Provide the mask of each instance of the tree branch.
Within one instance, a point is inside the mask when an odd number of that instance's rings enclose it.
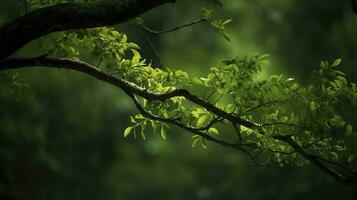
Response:
[[[211,112],[222,119],[228,120],[232,123],[242,125],[251,129],[258,129],[262,127],[244,119],[226,112],[218,108],[206,101],[184,89],[178,89],[165,93],[156,93],[148,91],[144,88],[140,87],[135,84],[115,76],[109,74],[85,62],[68,59],[49,58],[45,56],[43,56],[25,59],[6,59],[0,62],[0,71],[14,69],[38,66],[48,68],[59,68],[68,69],[81,72],[118,87],[121,89],[133,99],[136,106],[143,115],[151,119],[160,121],[177,126],[194,134],[202,137],[210,141],[221,145],[227,147],[233,148],[241,151],[248,155],[255,162],[255,157],[247,150],[243,148],[241,143],[231,143],[219,140],[195,128],[189,127],[174,119],[166,119],[155,116],[145,110],[136,99],[135,94],[149,100],[164,101],[171,98],[180,96],[183,97],[199,106],[200,106]],[[353,173],[349,176],[344,176],[325,165],[322,161],[326,161],[317,156],[309,154],[289,136],[285,135],[277,135],[272,138],[286,143],[299,154],[321,170],[333,177],[338,181],[344,184],[357,184],[357,173]],[[302,128],[302,127],[295,125],[283,123],[275,123],[278,125],[284,125],[293,126],[297,128]],[[265,126],[274,125],[272,124],[265,124]]]
[[[177,0],[112,0],[110,1],[91,3],[67,3],[59,4],[39,9],[24,15],[5,25],[0,28],[0,60],[6,58],[31,41],[49,33],[74,29],[89,28],[113,25],[115,24],[124,22],[154,8],[166,3],[173,3]]]
[[[237,150],[241,151],[248,155],[250,157],[251,157],[250,153],[246,150],[241,147],[240,145],[226,142],[215,138],[205,133],[204,133],[197,129],[190,127],[187,126],[181,123],[174,119],[170,119],[158,117],[150,113],[143,108],[140,103],[137,99],[134,94],[130,93],[127,93],[132,99],[136,107],[142,115],[150,119],[167,123],[173,125],[174,125],[182,129],[190,132],[195,135],[198,135],[207,140],[220,145],[227,147],[233,148]]]
[[[221,145],[239,150],[245,153],[255,162],[255,157],[239,143],[230,143],[215,138],[204,132],[204,130],[189,127],[175,119],[167,119],[158,117],[145,110],[140,104],[135,95],[149,100],[164,101],[174,97],[180,96],[185,98],[195,104],[204,108],[221,119],[225,119],[229,121],[237,128],[237,124],[252,129],[259,129],[265,126],[280,125],[290,126],[302,129],[307,129],[301,126],[282,122],[267,123],[262,125],[259,125],[227,112],[215,106],[207,100],[201,98],[184,89],[178,89],[165,93],[155,93],[123,79],[109,74],[85,62],[68,59],[60,59],[50,58],[43,56],[25,59],[6,59],[26,44],[40,37],[53,32],[96,27],[107,26],[123,22],[135,17],[151,9],[167,3],[173,3],[177,0],[111,0],[106,2],[86,3],[66,3],[42,8],[26,14],[5,25],[0,28],[0,71],[5,70],[38,66],[40,67],[68,69],[81,72],[118,87],[132,98],[137,109],[145,116],[150,119],[160,121],[177,126],[207,140]],[[344,184],[357,184],[357,173],[339,164],[308,153],[296,142],[289,136],[273,136],[274,139],[287,143],[296,152],[321,170],[333,177],[338,181]],[[201,22],[205,21],[205,19],[200,19],[196,21],[164,31],[155,31],[143,26],[147,31],[158,34],[162,34],[183,28]],[[328,166],[324,162],[328,163],[341,167],[351,174],[347,176],[344,176]],[[357,12],[357,5],[356,0],[352,0],[355,12]],[[214,121],[212,121],[206,128],[213,125]]]
[[[289,136],[279,135],[275,136],[273,136],[273,138],[284,142],[288,144],[298,153],[319,169],[333,177],[337,181],[344,184],[348,184],[353,185],[357,184],[357,173],[353,172],[350,176],[344,176],[330,168],[323,163],[322,164],[321,160],[326,161],[325,159],[319,157],[308,153],[297,143]]]
[[[248,128],[254,129],[259,128],[259,126],[238,116],[228,113],[205,100],[191,93],[187,90],[183,89],[177,89],[170,92],[164,93],[157,93],[151,92],[146,89],[139,86],[133,83],[127,81],[123,79],[109,74],[87,63],[81,61],[77,61],[69,59],[50,58],[43,56],[25,59],[6,59],[0,62],[0,71],[4,70],[31,67],[37,66],[41,67],[54,68],[59,68],[68,69],[81,72],[92,76],[100,80],[111,84],[120,88],[127,93],[132,93],[142,97],[146,99],[151,100],[164,101],[174,97],[184,97],[188,100],[195,104],[200,106],[213,113],[219,117],[230,121],[230,122],[242,125]]]
[[[200,19],[194,20],[194,21],[183,24],[169,29],[160,31],[154,30],[146,26],[142,23],[139,24],[144,30],[150,33],[159,35],[168,33],[172,32],[185,28],[189,27],[202,22],[207,22],[207,20],[206,18],[202,18]]]

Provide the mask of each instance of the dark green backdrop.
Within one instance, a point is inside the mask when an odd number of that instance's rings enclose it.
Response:
[[[162,141],[158,135],[149,134],[147,141],[131,138],[123,139],[123,131],[129,122],[129,115],[136,112],[129,98],[117,89],[81,74],[60,70],[19,70],[15,85],[12,80],[14,74],[0,72],[0,193],[19,199],[121,199],[125,200],[144,199],[270,199],[357,199],[357,188],[339,185],[319,171],[309,167],[262,168],[246,164],[241,155],[231,150],[212,145],[206,150],[191,147],[191,138],[180,130],[170,129],[168,141]],[[227,42],[206,25],[202,24],[162,36],[148,35],[159,53],[163,65],[176,69],[183,69],[195,74],[205,74],[210,67],[225,59],[240,55],[247,55],[255,53],[271,53],[271,63],[266,73],[286,73],[305,82],[311,71],[318,67],[320,60],[333,60],[341,57],[343,61],[342,69],[352,81],[357,82],[357,15],[353,14],[349,0],[319,0],[309,1],[287,0],[228,0],[223,1],[226,9],[219,14],[225,17],[234,19],[227,31],[233,41]],[[143,16],[147,25],[156,29],[165,29],[200,17],[199,1],[183,0],[173,6],[169,5],[155,9]],[[145,38],[135,26],[130,23],[118,25],[119,30],[127,33],[130,40],[138,43],[142,48],[142,54],[158,66],[159,60]],[[0,5],[0,18],[3,23],[23,11],[22,0],[1,0]],[[40,44],[35,42],[23,50],[19,55],[35,53]]]

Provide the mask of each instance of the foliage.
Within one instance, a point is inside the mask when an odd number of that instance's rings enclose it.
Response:
[[[178,90],[193,91],[196,96],[205,102],[231,115],[242,119],[255,125],[254,127],[248,127],[230,120],[209,110],[206,105],[198,104],[183,96],[177,95],[164,101],[135,96],[134,101],[145,111],[130,117],[131,125],[123,131],[125,137],[141,138],[145,141],[151,133],[157,134],[164,140],[169,140],[174,137],[171,133],[175,123],[179,124],[185,131],[193,133],[192,140],[192,147],[200,146],[205,149],[210,148],[207,140],[216,139],[226,145],[236,147],[243,147],[243,153],[247,152],[252,164],[265,165],[276,165],[283,166],[287,164],[301,166],[312,162],[301,154],[292,144],[278,138],[283,137],[289,137],[305,152],[318,158],[322,161],[331,165],[338,170],[342,170],[342,174],[349,174],[348,170],[355,170],[357,165],[356,157],[357,153],[356,143],[357,139],[355,115],[357,111],[357,85],[347,81],[344,73],[340,71],[341,58],[330,63],[322,61],[319,69],[314,71],[308,83],[301,84],[293,78],[282,75],[273,75],[265,79],[261,77],[262,71],[266,66],[268,55],[261,55],[241,56],[228,60],[223,60],[219,65],[212,67],[207,75],[203,77],[197,77],[183,70],[176,70],[170,67],[156,68],[142,56],[139,45],[128,41],[126,34],[113,27],[98,28],[55,33],[41,38],[46,45],[41,51],[53,57],[65,57],[90,63],[114,77],[118,77],[144,89],[148,92],[156,94],[167,94]],[[230,40],[225,31],[225,26],[232,21],[213,17],[215,10],[221,8],[222,4],[217,1],[209,1],[212,5],[201,8],[203,15],[218,32],[226,39]],[[42,132],[38,131],[33,139],[38,146],[39,152],[45,151]],[[57,171],[58,163],[49,155],[43,152],[43,160],[49,160],[50,167]],[[17,76],[5,75],[12,83],[20,88],[27,88],[22,83],[12,78]],[[39,1],[28,1],[34,10],[49,4],[35,4]],[[50,1],[54,4],[64,1]]]
[[[314,72],[309,85],[301,85],[292,78],[285,77],[281,75],[273,75],[265,81],[258,77],[267,61],[268,55],[241,57],[223,61],[219,66],[211,68],[209,74],[205,77],[191,77],[187,72],[168,68],[162,69],[154,68],[143,59],[139,52],[140,48],[137,44],[128,41],[126,35],[111,28],[97,28],[86,30],[74,31],[52,35],[56,40],[55,47],[49,50],[52,55],[70,57],[77,59],[86,60],[90,56],[96,58],[96,63],[109,73],[124,79],[154,93],[168,93],[179,89],[183,89],[204,91],[201,97],[223,111],[259,125],[259,129],[252,129],[241,126],[238,133],[229,121],[209,111],[200,105],[190,103],[183,97],[177,96],[163,102],[142,98],[140,100],[141,105],[148,113],[164,120],[149,119],[141,114],[131,117],[131,121],[134,125],[127,128],[124,133],[125,137],[139,134],[144,140],[148,132],[156,132],[166,139],[168,126],[164,119],[172,119],[192,129],[202,130],[204,134],[214,137],[226,137],[223,134],[238,134],[237,143],[254,145],[253,156],[266,164],[291,164],[302,165],[309,162],[285,142],[276,140],[275,136],[291,136],[296,142],[310,153],[327,160],[338,161],[355,165],[356,149],[353,144],[356,139],[356,134],[353,129],[357,94],[356,85],[347,81],[344,74],[337,69],[342,60],[338,59],[331,64],[327,62],[321,62],[320,69]],[[207,148],[206,139],[198,135],[193,135],[193,146],[199,145]],[[224,124],[223,128],[217,124]]]

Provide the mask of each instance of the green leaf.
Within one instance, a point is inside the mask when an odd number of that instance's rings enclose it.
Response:
[[[153,120],[149,120],[151,121],[151,125],[154,130],[155,131],[157,127],[157,122]]]
[[[251,129],[241,125],[240,128],[241,131],[243,132],[250,133],[255,132]]]
[[[127,44],[130,49],[133,49],[140,50],[140,47],[135,43],[130,42],[130,43]]]
[[[225,25],[231,22],[232,20],[233,19],[229,19],[225,20],[222,24],[223,25]]]
[[[142,127],[141,130],[141,135],[143,140],[146,140],[146,136],[144,131],[144,127]]]
[[[137,50],[133,49],[131,50],[133,54],[132,61],[132,62],[134,65],[139,63],[140,62],[141,56],[139,52]]]
[[[112,31],[110,32],[112,36],[117,37],[119,34],[119,32],[117,31]]]
[[[292,83],[291,90],[295,90],[299,89],[300,86],[296,83],[294,83],[293,85]]]
[[[175,70],[175,75],[178,77],[184,77],[185,79],[189,79],[188,73],[181,70],[177,70],[176,72]]]
[[[338,115],[334,115],[334,116],[331,120],[331,124],[336,127],[343,127],[345,124],[345,122],[342,117]]]
[[[213,13],[214,13],[213,9],[208,8],[204,7],[203,8],[202,6],[201,11],[204,17],[208,19],[209,18],[211,18]]]
[[[201,137],[197,138],[192,142],[192,147],[194,147],[198,144],[196,143],[198,142],[202,139],[200,138]]]
[[[342,61],[342,59],[336,59],[331,66],[331,67],[335,67],[340,65]]]
[[[199,85],[204,85],[204,82],[200,79],[198,77],[194,77],[192,80],[194,84],[195,83]]]
[[[163,125],[161,125],[161,129],[160,132],[161,136],[165,141],[167,138],[167,134],[165,130]]]
[[[215,128],[212,127],[208,129],[208,133],[212,135],[215,134],[219,134],[218,130]]]
[[[206,112],[206,111],[200,108],[196,108],[198,109],[191,111],[191,114],[194,116],[192,117],[199,118],[201,114],[205,114]]]
[[[229,112],[229,113],[234,111],[235,107],[233,104],[228,104],[226,107],[226,111]]]
[[[129,127],[127,127],[124,132],[124,137],[130,136],[128,135],[133,131],[131,130],[135,127],[131,126]]]
[[[137,123],[135,119],[132,117],[130,117],[131,122],[133,123]]]
[[[134,117],[137,119],[145,119],[143,115],[142,114],[138,114]]]
[[[197,122],[197,126],[200,127],[204,126],[207,122],[208,123],[210,116],[206,114],[205,114],[201,116],[200,116]]]

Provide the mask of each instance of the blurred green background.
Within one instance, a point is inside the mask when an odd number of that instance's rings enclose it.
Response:
[[[170,129],[168,140],[164,141],[157,135],[148,134],[147,140],[129,138],[123,139],[123,132],[129,123],[129,116],[137,112],[130,100],[118,89],[78,73],[62,70],[28,69],[19,71],[14,85],[13,75],[6,72],[0,72],[0,199],[121,199],[125,200],[144,199],[244,199],[252,200],[269,199],[357,199],[357,188],[341,185],[312,167],[280,167],[263,168],[250,165],[242,155],[232,150],[210,144],[208,149],[192,148],[190,135],[180,130]],[[357,15],[353,14],[349,0],[319,0],[309,1],[287,0],[224,0],[224,9],[219,14],[225,18],[232,18],[233,22],[228,27],[228,33],[232,41],[227,42],[204,23],[185,29],[161,36],[149,34],[144,35],[130,22],[118,25],[118,29],[126,33],[131,41],[138,43],[142,48],[142,55],[157,66],[160,61],[145,37],[149,37],[159,54],[163,65],[175,69],[183,69],[195,75],[205,75],[211,66],[218,65],[222,59],[229,59],[238,55],[248,55],[256,53],[269,53],[271,64],[264,70],[266,74],[284,73],[303,82],[308,81],[311,71],[318,68],[320,60],[332,61],[336,58],[342,58],[343,62],[342,69],[353,83],[357,81]],[[201,17],[199,1],[181,0],[175,5],[166,5],[151,11],[143,16],[146,25],[159,30],[175,26]],[[23,11],[22,0],[1,0],[0,5],[0,18],[3,22]],[[23,50],[21,56],[35,52],[38,45],[34,43]]]

